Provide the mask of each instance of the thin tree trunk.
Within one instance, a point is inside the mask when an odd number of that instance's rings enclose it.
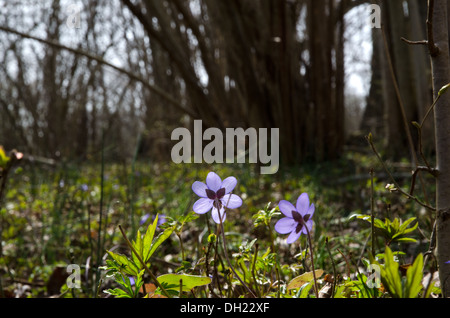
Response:
[[[437,218],[436,222],[437,254],[441,287],[444,297],[450,297],[450,265],[444,263],[450,260],[450,124],[450,95],[448,92],[442,95],[435,107],[434,111],[436,140],[436,158],[437,168],[439,172],[436,183],[436,204]],[[431,58],[433,82],[433,88],[434,98],[438,97],[439,90],[444,86],[450,82],[449,46],[447,0],[435,0],[434,5],[432,26],[434,43],[439,50],[437,54],[431,52]],[[433,4],[432,0],[428,3]],[[429,38],[429,42],[433,40]],[[430,8],[433,9],[431,4]]]

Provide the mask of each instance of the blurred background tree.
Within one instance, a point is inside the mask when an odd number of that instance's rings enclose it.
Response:
[[[136,0],[56,1],[3,1],[0,13],[0,106],[0,142],[6,149],[17,148],[28,154],[82,161],[100,151],[103,135],[111,159],[129,159],[137,148],[141,157],[157,160],[170,158],[170,131],[179,126],[191,127],[194,119],[202,119],[205,127],[280,128],[280,156],[284,164],[327,161],[339,158],[348,144],[365,142],[363,136],[371,132],[380,140],[385,140],[385,152],[396,160],[412,151],[405,130],[410,132],[416,147],[416,132],[410,121],[420,120],[432,100],[429,56],[424,46],[409,46],[399,38],[420,39],[425,37],[426,3],[418,0],[398,1],[324,0],[242,0],[218,1],[206,0],[140,1]],[[364,88],[364,95],[354,93],[348,73],[358,57],[367,70],[356,85]],[[382,18],[386,39],[379,28],[370,29],[368,3],[378,3],[382,9]],[[432,121],[428,121],[423,133],[425,149],[431,153],[434,143]],[[80,16],[79,26],[67,23],[74,12]],[[103,60],[125,71],[123,73],[104,65]],[[17,31],[45,41],[27,38],[11,31]],[[71,48],[77,52],[65,50],[51,43]],[[394,91],[394,78],[400,91]]]

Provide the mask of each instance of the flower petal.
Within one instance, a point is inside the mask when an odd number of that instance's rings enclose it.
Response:
[[[303,193],[298,197],[296,205],[296,210],[303,216],[307,214],[309,207],[309,198],[307,193]]]
[[[284,200],[281,200],[278,205],[281,212],[286,216],[292,218],[292,211],[296,209],[293,204],[288,201]]]
[[[243,203],[241,198],[237,195],[233,194],[226,194],[221,200],[222,204],[227,208],[232,209],[239,208],[242,204]]]
[[[292,231],[290,235],[288,237],[286,241],[289,244],[293,243],[301,236],[302,232],[303,231],[299,231],[297,234],[296,231]]]
[[[206,189],[209,189],[208,188],[205,183],[199,181],[195,181],[192,185],[192,189],[194,193],[203,198],[207,198]]]
[[[277,222],[274,227],[277,232],[281,234],[285,234],[290,233],[296,229],[297,223],[294,219],[289,217],[285,217],[277,221]]]
[[[206,184],[209,189],[214,191],[216,192],[220,189],[222,185],[222,181],[220,177],[215,173],[213,172],[209,172],[206,179]]]
[[[313,226],[313,222],[314,221],[310,220],[306,222],[306,227],[304,225],[302,228],[301,232],[306,235],[308,235],[308,231],[311,232]],[[307,227],[307,230],[306,228]]]
[[[223,180],[221,187],[224,188],[225,188],[225,193],[227,194],[231,192],[235,187],[237,183],[237,179],[235,177],[231,176]]]
[[[146,214],[145,215],[141,217],[139,224],[139,225],[143,225],[148,219],[150,216],[150,214],[148,213]]]
[[[223,207],[220,208],[220,214],[219,216],[219,212],[216,207],[213,207],[212,212],[211,214],[213,219],[215,223],[219,224],[221,223],[220,218],[221,215],[222,219],[222,224],[225,221],[226,217],[226,213]]]
[[[312,218],[315,211],[315,205],[312,203],[309,208],[307,214],[311,215],[310,216],[309,219],[311,219]]]
[[[213,200],[206,198],[201,198],[194,203],[193,208],[194,212],[199,214],[203,214],[209,211],[213,206]]]

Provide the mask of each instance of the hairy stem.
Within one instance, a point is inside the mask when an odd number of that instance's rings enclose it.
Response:
[[[219,211],[220,221],[220,228],[222,236],[223,243],[224,249],[224,253],[228,264],[231,269],[240,282],[244,287],[250,294],[253,298],[257,298],[253,292],[251,290],[240,277],[235,270],[230,261],[228,256],[228,252],[227,247],[223,224],[222,220],[222,216]]]
[[[318,289],[317,280],[315,272],[314,261],[312,244],[311,240],[311,236],[308,228],[305,223],[305,225],[304,225],[307,231],[307,235],[309,244],[311,261],[313,275],[314,281],[314,289],[316,297],[317,298],[319,298]]]

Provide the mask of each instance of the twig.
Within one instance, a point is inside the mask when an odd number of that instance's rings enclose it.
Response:
[[[423,152],[422,137],[422,126],[417,126],[418,136],[418,140],[419,146],[418,144],[419,152],[419,153],[422,158],[422,159],[425,163],[427,167],[431,168],[431,167]],[[415,122],[413,122],[413,125],[415,125]]]
[[[440,51],[438,47],[436,46],[434,42],[433,29],[433,18],[434,4],[434,0],[428,0],[428,8],[426,26],[427,24],[427,35],[428,39],[427,41],[428,47],[431,57],[435,57],[435,56],[439,55]]]
[[[441,95],[442,94],[438,94],[438,95],[435,100],[434,100],[432,104],[428,109],[423,119],[422,120],[421,124],[420,122],[420,127],[422,127],[429,114],[433,109],[438,101]]]
[[[389,69],[397,99],[399,104],[403,122],[411,153],[414,160],[414,163],[417,167],[419,164],[412,137],[409,127],[405,109],[403,102],[395,73],[393,64],[389,49],[388,43],[385,30],[382,24],[381,28],[383,39],[384,48],[388,63]],[[419,178],[425,198],[426,202],[428,203],[427,195],[422,178],[419,175]]]
[[[277,293],[278,297],[280,297],[281,291],[279,269],[279,263],[278,256],[279,255],[275,254],[275,260],[276,258],[275,267],[275,272],[277,280]],[[273,230],[272,232],[271,228],[269,221],[267,225],[269,231],[271,242],[271,248],[273,253],[275,253],[275,248]],[[272,274],[271,277],[272,279]]]
[[[332,263],[333,273],[334,276],[332,288],[331,297],[334,298],[334,294],[337,278],[337,274],[334,260],[332,256],[331,251],[329,245],[329,241],[327,236],[326,238],[326,247],[330,257]]]
[[[413,41],[407,39],[401,36],[401,40],[408,44],[415,45],[427,45],[429,52],[432,57],[434,57],[438,55],[440,51],[438,47],[436,46],[434,42],[433,29],[433,16],[434,4],[434,0],[428,0],[428,8],[426,24],[427,26],[427,40]]]
[[[382,165],[384,169],[388,174],[391,180],[395,186],[397,191],[404,195],[409,199],[413,200],[419,204],[420,205],[432,211],[436,211],[436,208],[433,207],[421,201],[416,197],[411,195],[403,190],[401,188],[382,159],[375,147],[373,143],[371,135],[365,138],[367,139],[373,151]]]
[[[101,239],[102,226],[103,212],[104,189],[104,164],[105,166],[104,157],[104,131],[102,134],[102,140],[101,163],[101,171],[100,175],[101,179],[100,190],[99,215],[99,228],[97,238],[97,268],[96,275],[95,279],[96,279],[94,287],[94,294],[97,294],[97,288],[100,278],[101,253],[102,248]],[[106,230],[105,233],[106,235]]]
[[[371,211],[371,244],[371,252],[373,259],[375,256],[375,237],[374,218],[374,191],[373,178],[374,172],[373,168],[370,169],[371,183],[371,197],[370,201]]]
[[[255,244],[255,253],[253,262],[252,267],[252,274],[255,285],[255,289],[257,294],[258,294],[258,297],[261,297],[261,295],[258,288],[257,283],[256,275],[255,274],[255,270],[258,251],[259,247],[258,244]]]
[[[427,263],[430,256],[434,258],[436,263],[437,263],[436,257],[434,254],[434,250],[436,247],[436,222],[435,220],[433,227],[433,228],[430,239],[430,244],[427,252],[424,253],[424,264],[423,266],[424,270]],[[424,299],[432,282],[433,275],[432,271],[430,271],[430,278],[425,289],[423,293],[423,297]]]
[[[401,40],[407,43],[407,44],[416,45],[427,45],[428,43],[428,41],[427,40],[413,41],[407,39],[403,37],[401,37]]]
[[[432,176],[437,177],[438,175],[439,174],[437,169],[431,168],[427,166],[419,166],[413,171],[412,176],[411,186],[409,194],[412,196],[414,191],[416,175],[421,171],[425,171],[431,174]]]
[[[338,247],[337,250],[341,255],[343,257],[346,264],[347,270],[347,275],[350,280],[350,265],[347,258]]]
[[[405,109],[398,85],[397,80],[394,69],[391,56],[389,50],[388,43],[383,25],[382,24],[382,28],[383,41],[386,55],[388,63],[389,69],[397,99],[399,104],[403,122],[405,131],[407,136],[409,147],[412,154],[417,165],[417,159],[415,155],[413,139],[412,138],[411,132],[410,132],[406,114]]]
[[[158,86],[150,84],[147,80],[145,80],[138,75],[130,71],[117,66],[110,63],[106,61],[102,58],[94,55],[90,53],[79,49],[71,48],[62,44],[57,42],[36,37],[13,29],[4,26],[0,26],[0,30],[10,33],[15,34],[21,37],[34,40],[59,49],[65,50],[77,55],[81,55],[86,57],[91,60],[94,60],[99,63],[109,67],[121,73],[126,75],[133,80],[137,81],[141,83],[148,89],[161,97],[177,108],[179,110],[188,115],[192,118],[196,118],[198,117],[196,113],[186,108],[177,100]]]

